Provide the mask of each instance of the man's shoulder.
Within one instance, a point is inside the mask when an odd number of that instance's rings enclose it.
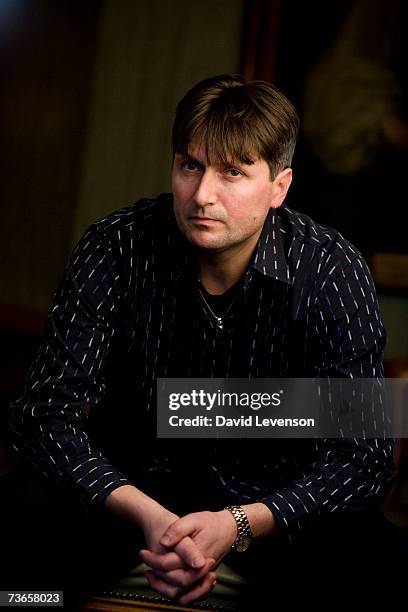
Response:
[[[134,230],[141,232],[145,235],[154,230],[160,228],[166,227],[169,225],[158,222],[172,217],[172,194],[168,193],[163,193],[154,198],[143,198],[138,200],[132,205],[118,209],[97,221],[92,225],[96,230],[107,237],[117,236],[119,232],[133,232]]]

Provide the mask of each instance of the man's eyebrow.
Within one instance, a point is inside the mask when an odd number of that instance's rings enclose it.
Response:
[[[245,164],[242,163],[238,161],[226,161],[228,162],[221,163],[219,164],[221,168],[225,169],[232,168],[243,169],[245,165]]]
[[[250,164],[246,164],[236,161],[230,160],[232,161],[221,162],[215,165],[224,170],[231,168],[236,168],[244,171],[244,166],[251,165],[255,162],[250,162]],[[189,154],[179,154],[182,160],[192,162],[196,164],[197,166],[204,167],[204,163]]]
[[[192,162],[199,166],[203,166],[203,163],[191,155],[189,154],[179,154],[182,160]]]

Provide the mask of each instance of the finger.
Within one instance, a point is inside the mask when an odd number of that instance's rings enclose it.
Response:
[[[198,569],[202,568],[205,564],[206,559],[197,546],[190,537],[184,537],[175,547],[176,552],[185,562],[189,566],[194,569]]]
[[[161,595],[173,600],[182,595],[183,591],[182,589],[173,585],[170,585],[161,579],[154,575],[152,571],[146,571],[145,575],[149,583],[150,587]]]
[[[165,531],[160,540],[161,546],[171,547],[175,549],[189,566],[196,569],[202,568],[206,560],[192,539],[188,536],[196,531],[198,518],[197,513],[192,513],[181,518],[173,522]]]
[[[187,570],[179,569],[167,572],[165,572],[158,570],[154,570],[154,575],[170,584],[184,588],[189,588],[201,581],[207,574],[210,571],[215,567],[215,559],[207,559],[204,567],[199,570]]]
[[[205,598],[209,594],[216,584],[216,574],[210,571],[201,583],[194,588],[186,593],[181,595],[178,599],[178,604],[185,605],[199,600]]]
[[[160,545],[168,547],[175,547],[183,538],[192,534],[197,529],[197,513],[192,513],[174,521],[166,530],[163,534],[160,540]]]
[[[138,552],[142,561],[154,569],[165,571],[180,569],[186,569],[189,567],[181,557],[176,552],[172,551],[165,553],[156,553],[147,549],[144,549]]]

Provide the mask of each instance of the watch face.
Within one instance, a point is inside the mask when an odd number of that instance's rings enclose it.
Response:
[[[249,537],[242,537],[236,545],[236,550],[239,552],[243,552],[247,550],[251,542],[251,538]]]

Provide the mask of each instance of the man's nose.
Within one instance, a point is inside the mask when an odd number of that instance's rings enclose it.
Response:
[[[194,199],[197,205],[202,207],[216,203],[216,177],[210,173],[206,171],[202,175],[201,179],[197,187],[195,194]]]

